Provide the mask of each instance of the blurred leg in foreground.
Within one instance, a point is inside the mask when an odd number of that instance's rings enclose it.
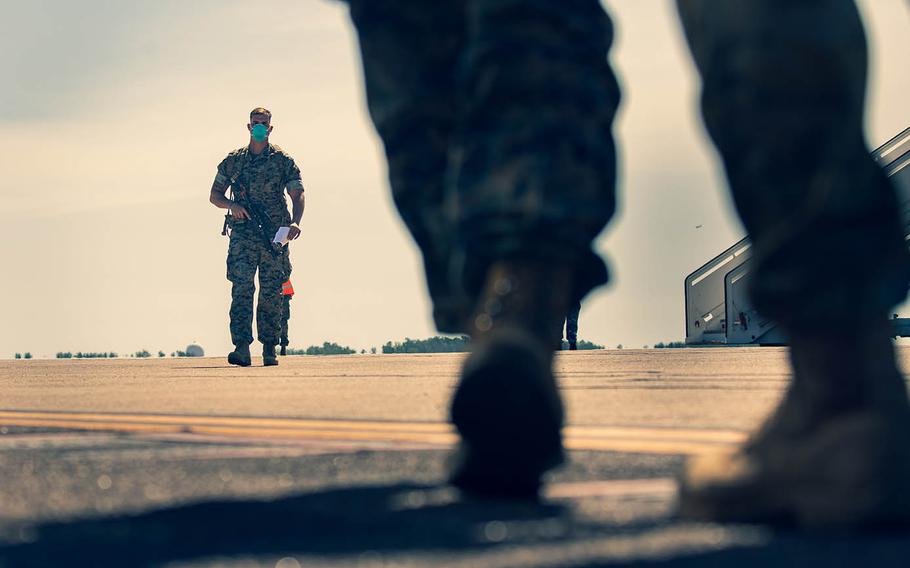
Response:
[[[370,115],[385,147],[390,185],[397,209],[421,251],[435,322],[441,332],[466,333],[466,321],[471,307],[459,284],[449,276],[460,263],[461,256],[456,249],[454,202],[445,185],[446,171],[457,124],[459,94],[456,89],[456,68],[465,42],[463,5],[456,1],[428,2],[417,0],[350,0],[350,13],[358,33]]]
[[[419,0],[350,0],[351,14],[360,38],[370,113],[384,143],[396,205],[422,251],[437,325],[442,331],[468,331],[474,348],[464,367],[450,412],[463,441],[452,462],[451,482],[468,493],[502,496],[535,496],[543,473],[563,461],[561,430],[564,415],[551,368],[553,350],[559,345],[562,324],[570,305],[607,279],[605,264],[591,251],[591,242],[614,213],[615,159],[611,126],[620,95],[606,58],[613,30],[597,0],[486,0],[434,2]]]
[[[757,309],[781,323],[789,334],[793,381],[778,409],[744,447],[735,453],[692,460],[682,480],[679,507],[684,516],[717,520],[791,522],[811,526],[857,526],[910,520],[910,413],[904,381],[897,367],[887,319],[891,308],[906,296],[910,264],[894,190],[870,157],[862,136],[867,54],[864,31],[852,0],[743,0],[737,1],[677,0],[688,42],[703,80],[702,109],[707,128],[722,157],[737,208],[753,242],[753,299]]]

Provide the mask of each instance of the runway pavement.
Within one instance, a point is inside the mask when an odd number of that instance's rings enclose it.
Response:
[[[764,528],[680,522],[672,517],[675,478],[687,455],[740,443],[778,399],[790,373],[783,350],[775,348],[713,348],[559,353],[556,367],[567,404],[569,463],[553,475],[541,504],[467,502],[444,485],[446,456],[457,438],[445,418],[462,355],[369,355],[282,358],[279,368],[235,368],[219,358],[0,362],[0,566],[256,566],[286,568],[301,566],[585,566],[644,565],[667,566],[907,566],[910,542],[904,535],[812,535],[772,532]],[[910,350],[901,350],[903,363],[910,363]]]

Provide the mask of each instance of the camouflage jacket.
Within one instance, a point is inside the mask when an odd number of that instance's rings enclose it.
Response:
[[[270,143],[259,155],[254,154],[245,146],[229,153],[218,166],[213,188],[220,190],[232,189],[235,200],[250,203],[265,215],[272,226],[276,228],[290,223],[291,218],[284,195],[284,191],[303,190],[300,171],[293,159],[279,147]],[[231,222],[235,230],[243,230],[244,221],[235,219]]]

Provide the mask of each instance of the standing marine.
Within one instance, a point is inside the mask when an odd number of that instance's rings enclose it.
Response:
[[[282,284],[290,277],[291,267],[288,247],[276,245],[272,241],[278,228],[289,227],[288,240],[299,238],[305,200],[300,171],[294,160],[279,147],[268,141],[273,129],[270,110],[257,106],[251,113],[247,128],[250,133],[249,144],[231,152],[220,162],[210,194],[210,202],[219,208],[228,210],[226,217],[226,231],[230,236],[227,260],[227,278],[232,284],[232,300],[230,310],[230,333],[235,349],[228,355],[228,363],[245,367],[251,364],[250,345],[253,340],[252,329],[254,277],[259,272],[259,295],[256,317],[258,337],[263,346],[263,366],[278,365],[275,347],[279,344],[282,315]],[[287,190],[293,210],[289,214],[284,194]]]

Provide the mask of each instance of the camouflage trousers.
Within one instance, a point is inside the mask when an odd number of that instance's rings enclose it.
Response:
[[[288,327],[290,316],[290,304],[292,296],[282,295],[282,300],[281,305],[282,307],[280,325],[280,346],[289,346]]]
[[[580,302],[575,302],[570,308],[566,316],[565,325],[565,339],[570,343],[578,341],[577,340],[580,311]]]
[[[227,260],[227,278],[232,284],[232,300],[230,310],[230,328],[232,341],[235,345],[252,343],[253,298],[255,291],[254,279],[258,269],[259,287],[259,294],[256,312],[256,324],[259,341],[264,345],[278,345],[280,338],[280,331],[282,323],[282,305],[281,284],[289,277],[291,270],[288,247],[284,247],[280,256],[270,253],[260,235],[249,235],[239,230],[234,230],[230,239]]]
[[[394,201],[422,252],[437,325],[442,331],[459,331],[460,315],[471,309],[487,266],[493,261],[512,258],[567,259],[576,267],[577,298],[608,279],[604,262],[591,251],[592,241],[614,214],[615,152],[611,127],[621,96],[606,57],[614,31],[598,0],[349,0],[351,15],[359,35],[370,114],[385,146]],[[692,54],[703,80],[702,111],[709,134],[721,154],[736,206],[753,242],[753,298],[758,310],[787,325],[829,326],[884,313],[906,295],[910,265],[893,189],[867,153],[862,128],[867,55],[864,31],[852,0],[677,0],[677,6]]]

